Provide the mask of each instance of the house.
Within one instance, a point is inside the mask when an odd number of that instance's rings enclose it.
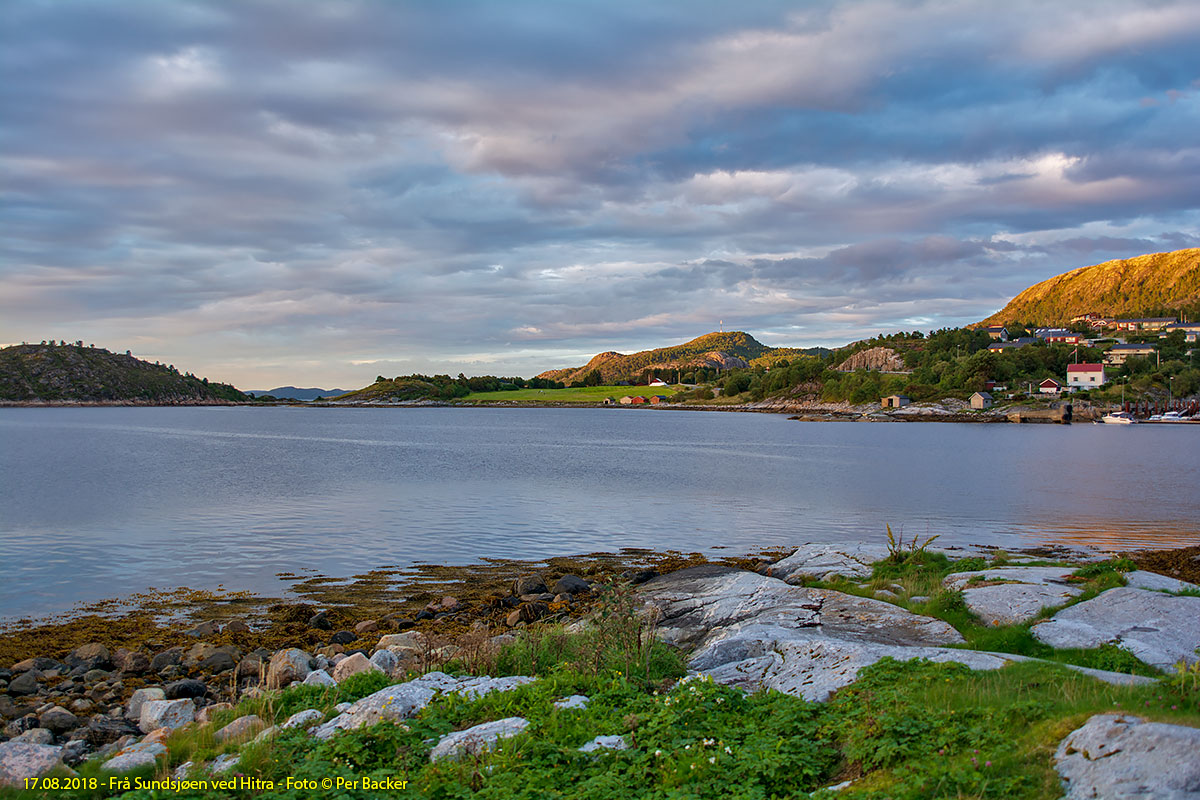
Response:
[[[901,408],[911,404],[911,399],[903,395],[895,395],[881,398],[881,408]]]
[[[977,392],[970,396],[970,404],[972,409],[981,410],[992,407],[993,403],[993,399],[991,394],[987,392]]]
[[[1053,378],[1048,378],[1039,383],[1039,392],[1045,394],[1060,394],[1062,389],[1062,384]]]
[[[651,387],[664,387],[669,385],[668,383],[660,379],[656,378],[648,383],[647,385]]]
[[[1019,337],[1017,339],[1005,342],[996,341],[988,346],[987,351],[997,353],[1017,349],[1034,343],[1039,340],[1035,337]]]
[[[1118,330],[1127,331],[1135,331],[1144,330],[1157,331],[1165,329],[1167,326],[1178,321],[1170,317],[1162,317],[1160,318],[1139,318],[1119,319],[1113,320],[1113,324]]]
[[[1160,335],[1164,336],[1172,333],[1177,330],[1182,330],[1185,334],[1185,341],[1190,342],[1196,342],[1200,337],[1200,323],[1177,322],[1166,326]]]
[[[631,405],[633,402],[633,396],[622,396],[618,402],[622,405]]]
[[[612,397],[608,397],[604,399],[603,404],[605,406],[611,406],[616,405],[618,401]]]
[[[1083,339],[1082,335],[1073,331],[1059,328],[1041,328],[1035,331],[1035,337],[1049,343],[1058,343],[1079,344]]]
[[[1153,356],[1156,352],[1155,346],[1147,344],[1122,344],[1114,344],[1104,355],[1104,363],[1111,365],[1123,365],[1130,356],[1146,357]]]
[[[1083,364],[1070,364],[1067,368],[1067,385],[1071,390],[1094,388],[1101,386],[1106,382],[1104,364],[1081,363]]]
[[[992,339],[997,341],[1006,342],[1009,340],[1009,336],[1006,327],[1002,326],[990,326],[983,329]]]
[[[668,403],[670,399],[666,396],[660,395],[654,395],[649,398],[649,403],[655,405]]]
[[[647,398],[642,396],[634,396],[630,398],[630,405],[643,405],[649,402]]]

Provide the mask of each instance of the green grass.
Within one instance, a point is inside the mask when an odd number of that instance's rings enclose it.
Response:
[[[464,403],[502,403],[509,402],[532,403],[560,403],[599,404],[609,397],[619,400],[623,396],[635,396],[640,395],[646,397],[653,395],[673,396],[678,390],[672,387],[620,386],[597,386],[571,389],[520,389],[508,391],[482,392],[473,392],[457,402]]]

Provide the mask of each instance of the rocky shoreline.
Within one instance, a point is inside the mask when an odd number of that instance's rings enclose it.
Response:
[[[779,556],[714,563],[676,558],[649,568],[583,575],[522,573],[484,602],[465,602],[450,594],[431,599],[420,610],[356,620],[344,611],[297,603],[275,611],[273,620],[207,620],[182,632],[190,643],[156,649],[86,642],[60,657],[31,652],[0,671],[0,784],[17,785],[26,778],[93,762],[113,774],[160,765],[174,731],[206,726],[241,700],[295,686],[337,687],[358,674],[381,673],[397,683],[335,713],[300,712],[275,726],[252,714],[225,723],[211,732],[217,743],[260,741],[281,729],[310,726],[319,740],[381,721],[407,719],[441,694],[505,692],[534,680],[533,676],[455,678],[437,670],[456,664],[460,669],[482,651],[494,651],[550,620],[579,631],[596,602],[620,584],[631,586],[661,640],[685,653],[690,672],[748,691],[768,689],[824,703],[880,659],[955,662],[980,671],[1038,659],[1009,653],[972,649],[952,624],[920,611],[933,608],[930,598],[912,596],[904,583],[879,584],[873,566],[895,557],[896,547],[811,544]],[[1112,646],[1132,655],[1152,673],[1200,663],[1200,587],[1184,579],[1200,574],[1200,548],[1135,555],[1158,572],[1126,563],[1118,581],[1103,563],[1092,571],[1117,583],[1087,598],[1095,587],[1077,574],[1101,556],[1075,553],[1071,563],[1049,563],[1040,552],[1017,558],[982,549],[952,552],[971,570],[953,571],[938,588],[959,598],[973,617],[987,625],[1030,624],[1035,639],[1056,651]],[[1078,742],[1120,736],[1126,753],[1158,748],[1163,759],[1181,748],[1200,748],[1200,730],[1119,716],[1092,720],[1064,739],[1058,761],[1069,797],[1127,796],[1083,793],[1116,781],[1088,758]],[[1154,676],[1065,664],[1070,669],[1113,685],[1153,684]],[[447,753],[483,735],[491,741],[520,733],[522,725],[505,719],[495,730],[477,731],[437,745]],[[1153,780],[1154,759],[1112,758],[1108,763]],[[287,646],[253,646],[256,639],[281,624],[291,633]],[[233,769],[236,757],[203,767],[214,775]]]

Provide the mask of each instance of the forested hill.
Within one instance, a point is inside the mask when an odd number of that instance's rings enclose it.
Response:
[[[53,343],[47,344],[23,344],[0,349],[0,401],[31,402],[95,402],[169,404],[199,404],[250,401],[250,397],[231,386],[180,373],[174,367],[140,360],[129,354],[117,354],[91,345]]]
[[[1200,249],[1194,248],[1170,252],[1151,254],[1079,268],[1039,283],[1021,292],[999,312],[980,322],[980,326],[1017,324],[1036,325],[1063,325],[1074,317],[1089,313],[1121,317],[1175,316],[1187,312],[1190,319],[1200,307]]]
[[[567,384],[584,381],[589,374],[595,372],[599,374],[599,383],[606,384],[636,380],[647,370],[683,370],[701,368],[724,370],[749,366],[757,359],[768,357],[792,357],[809,352],[783,348],[772,348],[762,344],[745,332],[733,331],[709,333],[683,344],[628,354],[606,352],[598,354],[582,367],[552,370],[541,373],[538,378],[560,381]]]

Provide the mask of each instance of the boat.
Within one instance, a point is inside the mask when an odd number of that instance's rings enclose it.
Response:
[[[1118,411],[1107,414],[1102,418],[1102,422],[1108,424],[1136,424],[1136,421],[1130,413],[1125,411]]]

